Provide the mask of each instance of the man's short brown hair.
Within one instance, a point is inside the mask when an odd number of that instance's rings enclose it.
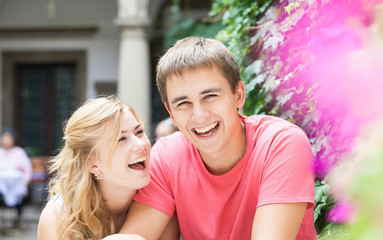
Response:
[[[224,44],[217,40],[203,37],[187,37],[176,42],[176,44],[167,51],[161,58],[157,66],[157,74],[156,78],[157,86],[161,95],[162,101],[169,106],[166,88],[167,79],[174,74],[180,76],[186,70],[194,70],[205,65],[210,68],[217,67],[220,72],[228,81],[233,94],[237,85],[240,80],[240,72],[239,67],[232,53],[228,50]]]

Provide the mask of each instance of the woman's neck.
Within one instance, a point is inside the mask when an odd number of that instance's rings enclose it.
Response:
[[[117,232],[119,232],[123,225],[126,219],[129,206],[126,209],[122,210],[122,209],[118,211],[115,212],[109,211],[112,219],[115,226],[116,233]]]
[[[3,146],[5,147],[1,147],[7,152],[13,149],[15,146],[9,146],[11,147],[7,146]]]
[[[105,202],[106,207],[112,218],[116,227],[116,230],[119,231],[125,221],[127,214],[129,208],[132,201],[132,199],[135,194],[137,190],[129,189],[122,191],[120,188],[117,192],[115,189],[111,189],[105,190],[106,189],[102,190],[102,195]]]

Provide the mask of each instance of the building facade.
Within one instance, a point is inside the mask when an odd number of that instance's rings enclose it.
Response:
[[[116,1],[102,0],[0,0],[0,82],[1,86],[0,127],[14,127],[19,133],[18,143],[27,149],[31,155],[53,155],[61,143],[63,121],[83,102],[87,99],[102,95],[118,94],[118,96],[136,109],[145,120],[146,130],[150,132],[153,108],[151,102],[152,90],[152,71],[150,44],[151,39],[150,35],[152,23],[162,4],[162,0],[120,0]]]

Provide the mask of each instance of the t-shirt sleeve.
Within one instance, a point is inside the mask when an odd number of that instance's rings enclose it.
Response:
[[[152,149],[151,153],[150,162],[150,172],[151,180],[149,184],[145,187],[139,190],[133,198],[134,200],[144,204],[152,207],[163,212],[171,217],[173,217],[175,210],[175,203],[173,194],[170,186],[169,179],[169,173],[168,164],[164,161],[168,160],[161,154],[161,147],[158,146],[161,145],[161,141],[156,143]]]
[[[288,126],[266,137],[272,138],[263,167],[260,190],[258,198],[258,203],[257,207],[269,204],[307,202],[311,208],[314,204],[314,183],[313,156],[309,142],[305,133],[299,128],[295,126]]]

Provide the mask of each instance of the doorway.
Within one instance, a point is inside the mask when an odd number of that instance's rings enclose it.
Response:
[[[85,93],[85,52],[38,52],[30,53],[3,53],[3,75],[2,104],[2,127],[11,127],[15,128],[19,135],[17,144],[25,149],[30,156],[52,156],[56,154],[62,143],[63,127],[63,123],[84,99]]]
[[[63,64],[56,64],[16,64],[15,69],[15,106],[14,110],[15,122],[15,127],[19,135],[19,142],[31,155],[40,156],[51,156],[60,148],[63,130],[62,124],[70,115],[76,107],[76,84],[75,75],[76,69],[75,64],[71,63]]]

